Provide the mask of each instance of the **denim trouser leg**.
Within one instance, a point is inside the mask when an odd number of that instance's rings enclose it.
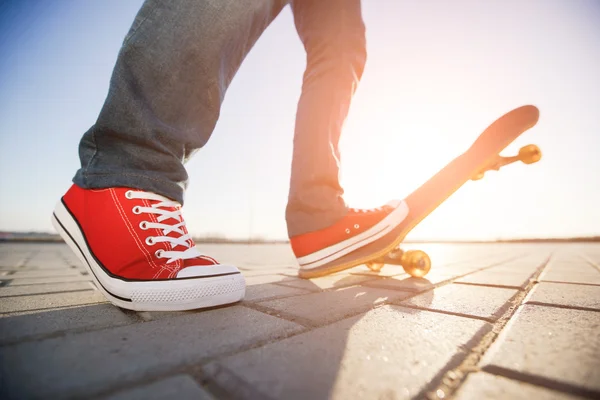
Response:
[[[146,0],[137,15],[119,53],[112,75],[107,98],[96,122],[83,136],[79,148],[81,167],[72,180],[83,188],[98,188],[124,186],[155,192],[183,203],[188,177],[184,164],[195,152],[206,144],[216,124],[226,90],[243,60],[258,38],[288,2],[284,0],[180,0],[174,1]]]
[[[180,0],[173,2],[146,0],[125,39],[114,68],[107,98],[96,122],[82,137],[79,148],[81,166],[74,178],[74,183],[85,188],[127,186],[158,193],[183,203],[188,180],[184,163],[208,141],[217,121],[225,92],[244,58],[263,32],[290,0]],[[301,97],[298,104],[289,198],[286,216],[290,236],[312,231],[329,225],[344,215],[347,209],[342,197],[343,191],[339,183],[339,160],[338,141],[351,99],[362,73],[366,57],[364,31],[359,0],[296,0],[292,4],[296,28],[307,52],[307,63]]]
[[[365,27],[362,18],[360,0],[303,0],[292,3],[296,28],[307,52],[307,66],[304,76],[302,92],[297,109],[290,188],[286,216],[289,237],[328,227],[345,215],[347,210],[339,180],[340,157],[338,144],[343,124],[347,116],[351,100],[362,75],[366,59]]]

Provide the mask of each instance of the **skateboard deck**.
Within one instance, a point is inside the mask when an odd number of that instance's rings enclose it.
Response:
[[[385,264],[402,265],[406,272],[415,277],[424,277],[431,269],[431,262],[427,254],[419,250],[403,251],[398,247],[408,233],[419,223],[468,181],[481,179],[487,170],[498,170],[502,167],[517,161],[529,164],[539,161],[542,152],[533,144],[521,148],[518,155],[511,157],[504,157],[499,154],[524,132],[536,125],[539,118],[539,110],[534,105],[526,105],[510,111],[499,118],[483,131],[467,151],[452,160],[443,168],[404,199],[409,209],[408,215],[398,226],[381,238],[365,246],[320,267],[298,271],[301,278],[312,278],[329,274],[356,266],[366,264],[372,271],[378,271]]]

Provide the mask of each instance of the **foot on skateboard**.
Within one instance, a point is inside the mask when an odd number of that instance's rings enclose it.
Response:
[[[347,255],[385,236],[395,229],[406,217],[408,212],[406,203],[396,200],[376,209],[360,209],[350,208],[346,216],[333,225],[324,229],[296,236],[290,237],[290,244],[300,266],[299,276],[307,278],[324,275],[340,271],[346,268],[343,264],[336,262],[341,258],[347,257]]]
[[[394,214],[388,209],[387,213],[396,217],[382,217],[379,213],[375,218],[388,223],[388,229],[382,231],[371,240],[358,241],[348,247],[343,240],[338,246],[328,242],[325,258],[318,249],[320,243],[318,239],[308,251],[293,240],[292,245],[300,263],[299,277],[312,278],[347,269],[364,264],[374,271],[378,271],[386,264],[401,265],[408,274],[415,277],[424,277],[431,269],[431,261],[425,252],[418,250],[404,251],[398,247],[411,230],[468,181],[482,179],[486,171],[499,169],[509,164],[519,161],[525,164],[532,164],[541,160],[541,151],[536,145],[522,146],[517,155],[510,157],[499,156],[501,152],[523,133],[537,124],[539,117],[539,110],[534,105],[526,105],[510,111],[496,120],[482,132],[469,149],[454,159],[402,201],[400,211]],[[329,234],[326,229],[320,232],[324,239]],[[334,240],[340,236],[332,234],[330,239]]]

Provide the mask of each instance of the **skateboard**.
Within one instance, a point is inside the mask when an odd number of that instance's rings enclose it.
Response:
[[[303,272],[304,277],[310,278],[319,276],[365,264],[372,271],[379,272],[385,264],[400,265],[412,277],[423,277],[431,270],[431,261],[428,255],[420,250],[402,250],[399,246],[410,231],[467,182],[482,179],[487,171],[500,169],[505,166],[519,161],[525,164],[532,164],[541,160],[541,150],[534,144],[523,146],[516,155],[509,157],[500,156],[500,153],[523,133],[537,124],[539,117],[539,109],[532,105],[525,105],[507,112],[487,127],[466,151],[452,160],[443,168],[404,199],[408,206],[409,211],[402,223],[381,238],[336,260],[322,269]]]

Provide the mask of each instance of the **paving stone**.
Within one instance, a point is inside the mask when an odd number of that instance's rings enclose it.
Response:
[[[264,275],[260,275],[248,276],[244,275],[245,280],[247,286],[258,285],[268,283],[279,282],[288,278],[284,276],[275,274],[268,274]]]
[[[211,400],[215,398],[202,388],[194,379],[187,375],[177,375],[131,389],[124,390],[109,396],[99,398],[102,400],[161,400],[165,399],[190,400]]]
[[[585,388],[591,390],[600,391],[600,369],[597,364],[600,359],[600,316],[599,312],[530,305],[524,305],[516,313],[481,361],[486,371],[494,373],[497,368],[505,369]]]
[[[0,297],[18,296],[39,294],[58,293],[76,291],[93,290],[96,288],[89,282],[72,282],[68,283],[63,283],[45,284],[35,285],[13,286],[0,287]]]
[[[134,314],[126,313],[111,304],[97,304],[93,305],[63,308],[15,316],[11,315],[0,319],[0,344],[13,343],[36,337],[40,337],[76,330],[88,330],[123,325],[138,321]]]
[[[140,311],[135,313],[138,317],[145,321],[154,321],[163,319],[168,318],[172,318],[181,316],[194,314],[198,312],[197,310],[189,310],[187,311]]]
[[[297,271],[290,268],[282,268],[260,269],[250,269],[238,267],[242,272],[245,277],[250,277],[268,275],[274,275],[283,276],[278,274],[290,274],[297,275]]]
[[[80,282],[93,281],[90,275],[81,275],[71,276],[50,277],[46,278],[23,278],[10,280],[10,276],[4,277],[0,276],[0,280],[8,280],[8,286],[34,285],[54,283]]]
[[[527,303],[536,303],[576,307],[588,308],[600,310],[600,286],[584,285],[563,283],[541,282],[535,286],[527,300]]]
[[[510,274],[519,273],[526,275],[533,275],[540,267],[542,263],[541,262],[537,263],[525,263],[521,264],[501,265],[495,266],[486,270],[495,273],[506,273]]]
[[[532,278],[534,271],[512,271],[500,270],[496,271],[492,268],[487,270],[479,271],[456,280],[457,283],[465,283],[495,286],[501,286],[519,288],[525,288]]]
[[[173,369],[196,364],[207,358],[240,350],[251,345],[283,337],[302,330],[299,325],[241,306],[232,306],[223,308],[189,314],[177,317],[49,339],[0,348],[0,374],[4,379],[4,383],[0,388],[0,398],[52,398],[59,394],[63,397],[88,397],[116,383],[123,384],[138,381],[146,376],[166,374]]]
[[[12,268],[22,266],[26,259],[27,259],[27,255],[25,254],[20,253],[18,254],[5,254],[0,257],[0,266],[4,267],[8,267]]]
[[[13,271],[17,271],[21,269],[23,267],[11,266],[6,266],[0,265],[0,275]],[[37,269],[37,267],[33,267],[31,268],[27,268],[30,269]]]
[[[349,270],[349,273],[353,275],[362,275],[376,277],[389,277],[399,275],[407,275],[402,266],[393,265],[385,264],[380,271],[376,272],[372,271],[368,267],[364,266],[360,266],[356,268]]]
[[[490,329],[491,325],[483,321],[393,306],[385,306],[364,314],[339,321],[333,324],[215,361],[205,366],[206,373],[222,386],[233,393],[235,398],[314,399],[350,399],[359,398],[380,399],[413,398],[430,384],[442,369],[460,362],[468,348]]]
[[[19,271],[6,275],[6,278],[14,279],[29,278],[43,278],[52,277],[75,276],[81,276],[77,269],[70,268],[62,268],[58,269],[36,270],[23,270]]]
[[[470,374],[455,395],[456,400],[504,399],[525,400],[535,399],[538,400],[560,400],[581,399],[581,397],[562,393],[549,389],[522,382],[516,381],[500,376],[493,375],[483,372]]]
[[[25,267],[36,267],[40,269],[68,268],[71,265],[61,257],[57,256],[51,256],[53,257],[48,257],[32,259],[27,260],[23,265]]]
[[[546,268],[545,272],[554,271],[560,271],[569,272],[573,274],[593,274],[597,272],[596,268],[586,261],[580,258],[575,261],[568,262],[556,261],[550,263]]]
[[[348,273],[337,273],[339,274],[334,274],[312,279],[300,279],[294,276],[289,277],[279,282],[282,285],[290,286],[313,291],[317,291],[321,290],[346,287],[366,282],[377,278],[365,276],[352,275]]]
[[[91,290],[88,291],[33,295],[29,296],[7,297],[2,299],[0,303],[0,313],[8,313],[22,311],[49,309],[61,307],[99,303],[106,302],[106,298],[99,291]]]
[[[81,261],[70,249],[66,249],[68,250],[61,252],[61,256],[65,263],[71,266],[83,266]]]
[[[445,273],[444,271],[436,270],[431,272],[424,278],[415,278],[408,275],[400,275],[386,278],[371,280],[363,283],[362,285],[370,287],[397,290],[417,292],[431,288],[433,285],[456,278],[456,275],[451,273]]]
[[[357,313],[366,311],[383,302],[402,299],[412,295],[412,292],[393,291],[381,289],[376,289],[354,286],[330,291],[261,302],[257,304],[281,313],[289,318],[294,318],[299,322],[306,325],[316,326],[332,322]]]
[[[285,286],[269,283],[266,284],[252,285],[247,286],[245,296],[243,300],[245,302],[255,302],[277,297],[300,295],[310,293],[309,291],[302,289]]]
[[[433,310],[449,312],[470,316],[482,317],[492,321],[496,320],[503,315],[510,305],[509,301],[518,291],[513,289],[493,288],[478,286],[450,284],[426,292],[401,302],[400,305],[410,305]]]
[[[72,266],[64,266],[52,268],[42,268],[37,266],[33,266],[23,267],[25,266],[17,267],[12,267],[0,266],[0,273],[22,272],[27,271],[27,272],[32,271],[40,272],[41,271],[47,272],[48,271],[66,271],[64,270],[73,271],[71,272],[79,270]]]
[[[600,272],[588,263],[583,260],[579,260],[578,262],[567,263],[555,262],[547,266],[540,276],[539,281],[548,281],[572,283],[578,283],[600,285]]]
[[[600,255],[598,256],[585,255],[581,257],[587,262],[594,268],[599,271],[600,271]]]

